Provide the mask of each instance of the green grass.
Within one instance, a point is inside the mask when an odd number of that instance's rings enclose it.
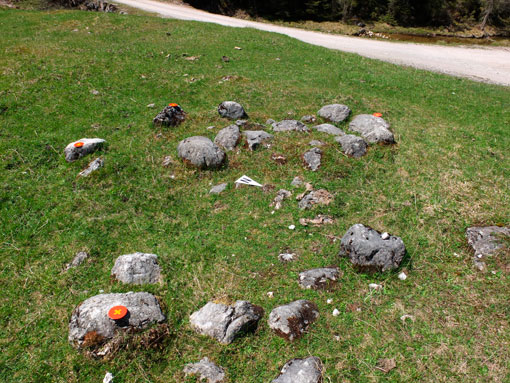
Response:
[[[325,382],[506,382],[510,381],[508,275],[498,268],[484,274],[474,270],[464,235],[466,227],[477,223],[510,224],[510,158],[510,93],[509,89],[397,66],[308,45],[282,36],[246,29],[230,29],[214,25],[146,17],[63,11],[46,12],[0,11],[0,287],[0,380],[7,382],[100,382],[107,370],[113,372],[119,382],[193,382],[181,373],[184,364],[207,356],[227,369],[230,382],[270,382],[287,359],[316,354],[325,364]],[[254,122],[313,114],[324,104],[336,102],[349,104],[354,114],[381,112],[392,125],[398,144],[391,147],[372,147],[366,157],[356,160],[343,156],[331,137],[320,134],[277,134],[271,150],[229,152],[229,167],[215,172],[192,170],[179,162],[166,168],[160,164],[167,154],[175,158],[178,141],[195,134],[210,136],[229,123],[219,118],[215,107],[227,98],[242,102]],[[68,322],[74,306],[100,292],[150,291],[162,299],[171,332],[162,350],[123,350],[107,361],[90,360],[67,343]],[[368,275],[356,273],[345,259],[338,258],[339,238],[353,223],[362,223],[402,237],[408,249],[408,280],[400,281],[395,273]],[[267,311],[257,331],[225,347],[189,329],[189,315],[214,297],[249,300]],[[269,205],[275,195],[256,188],[235,189],[232,182],[243,174],[285,189],[296,175],[302,175],[317,188],[325,188],[336,195],[334,204],[302,213],[293,197],[273,216]],[[316,302],[322,316],[301,339],[289,344],[268,331],[267,316],[274,306],[303,298]],[[117,256],[136,251],[157,253],[165,276],[163,285],[135,287],[112,282],[109,273]],[[105,167],[85,180],[75,176],[94,156],[70,164],[65,162],[62,149],[70,142],[83,137],[106,138]],[[345,274],[333,292],[302,291],[297,284],[297,274],[304,269],[337,264]],[[151,122],[156,112],[169,102],[179,102],[190,116],[179,128],[155,129]],[[300,157],[314,137],[326,141],[323,167],[316,174],[303,170]],[[336,224],[317,228],[302,228],[297,221],[320,213],[334,215]],[[80,249],[91,253],[90,261],[65,274],[62,269]],[[374,369],[378,358],[396,358],[397,368],[386,374]],[[276,255],[288,248],[301,254],[295,263],[280,265]],[[225,181],[231,184],[219,197],[207,194],[212,185]],[[269,159],[273,152],[284,153],[290,161],[279,167]],[[380,294],[367,290],[371,281],[385,284]],[[414,315],[416,322],[401,323],[402,314]],[[353,303],[361,304],[362,312],[346,310]],[[193,62],[183,60],[183,54],[201,57]],[[219,83],[227,75],[239,76],[236,80]],[[336,318],[331,313],[336,306],[342,313]],[[222,63],[221,55],[230,56],[231,62]],[[294,232],[286,229],[292,222],[298,226]]]

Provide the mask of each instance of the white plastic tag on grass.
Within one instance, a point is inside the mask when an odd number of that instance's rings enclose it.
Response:
[[[255,181],[249,177],[245,175],[242,176],[242,177],[235,181],[235,183],[245,184],[247,185],[260,187],[264,186],[259,183]]]

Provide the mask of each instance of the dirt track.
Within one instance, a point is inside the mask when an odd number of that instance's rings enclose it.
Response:
[[[342,51],[356,53],[362,56],[401,65],[411,66],[417,68],[461,77],[465,77],[478,81],[510,86],[510,48],[496,47],[455,47],[421,44],[390,42],[328,34],[238,19],[220,15],[212,14],[189,7],[149,0],[114,0],[119,3],[147,11],[157,13],[164,17],[186,20],[193,20],[214,23],[232,27],[249,27],[261,30],[283,34],[311,44]]]

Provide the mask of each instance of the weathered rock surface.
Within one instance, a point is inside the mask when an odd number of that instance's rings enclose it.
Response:
[[[313,140],[309,142],[310,147],[311,146],[318,147],[324,146],[325,144],[324,142],[317,140]]]
[[[367,114],[363,114],[355,117],[348,126],[350,130],[360,133],[365,140],[370,143],[380,143],[391,144],[395,142],[393,133],[389,129],[390,125],[382,118]]]
[[[283,121],[272,123],[273,131],[278,132],[292,131],[307,132],[309,131],[309,128],[301,122],[296,120],[281,120]]]
[[[324,189],[320,189],[318,190],[314,190],[305,195],[299,202],[298,205],[300,209],[309,209],[316,205],[329,205],[334,199],[333,195]]]
[[[227,118],[233,120],[243,119],[248,117],[242,105],[236,102],[232,101],[223,101],[218,107],[218,112],[221,117]]]
[[[163,109],[161,112],[159,112],[153,120],[153,124],[156,126],[173,126],[171,127],[177,126],[183,122],[186,118],[186,114],[183,109],[179,106],[175,104],[171,104]]]
[[[67,145],[64,151],[65,153],[65,158],[67,162],[73,162],[86,155],[94,152],[100,149],[104,145],[106,141],[104,139],[96,138],[83,138],[79,140],[71,143]]]
[[[80,265],[89,257],[89,254],[87,252],[81,251],[82,252],[78,252],[70,263],[66,265],[66,266],[64,270],[67,271],[72,268],[78,267]]]
[[[296,176],[291,183],[291,186],[296,187],[297,187],[303,184],[303,178],[299,176]]]
[[[304,226],[307,226],[309,223],[313,226],[320,226],[326,224],[332,224],[336,221],[331,217],[326,215],[318,214],[315,218],[311,219],[307,218],[301,218],[299,219],[299,223]]]
[[[119,256],[116,260],[111,272],[112,277],[124,283],[137,284],[153,284],[159,282],[161,273],[157,258],[157,255],[138,252],[124,255]]]
[[[323,107],[318,111],[318,115],[323,118],[336,123],[342,122],[348,118],[351,112],[350,108],[345,105],[339,104],[330,104],[332,105],[327,105]]]
[[[302,122],[311,124],[316,122],[317,120],[315,116],[313,115],[306,115],[301,118],[301,120]]]
[[[503,239],[506,237],[510,239],[510,227],[487,226],[489,227],[471,227],[466,230],[466,235],[468,243],[472,248],[476,256],[480,256],[482,257],[493,254],[504,247]]]
[[[218,366],[206,357],[199,361],[201,362],[187,364],[182,371],[187,375],[198,375],[200,381],[207,381],[207,383],[219,383],[225,380],[225,372],[223,368]]]
[[[268,146],[268,145],[273,138],[274,136],[264,131],[259,130],[261,131],[244,131],[243,134],[246,138],[248,146],[250,150],[254,150],[258,148],[260,146]]]
[[[319,148],[313,148],[303,154],[303,160],[305,167],[312,171],[317,171],[319,168],[321,164],[322,152]]]
[[[316,305],[310,301],[304,300],[299,300],[288,304],[277,307],[270,312],[268,323],[270,328],[279,336],[290,341],[300,337],[315,320],[320,316]]]
[[[228,185],[228,183],[221,183],[223,184],[219,184],[211,188],[209,192],[211,194],[219,194],[225,190]]]
[[[178,156],[185,161],[185,162],[202,169],[212,169],[221,167],[225,160],[226,156],[224,152],[219,147],[206,137],[200,136],[193,136],[185,139],[178,144]]]
[[[231,125],[219,131],[214,141],[215,144],[223,148],[224,150],[229,151],[234,150],[238,144],[240,140],[241,136],[239,128],[237,125]]]
[[[271,206],[275,208],[275,210],[279,210],[281,207],[284,200],[290,197],[292,193],[289,191],[284,189],[280,189],[277,193],[276,197],[270,205]]]
[[[367,151],[367,145],[365,141],[360,137],[354,135],[345,135],[340,137],[336,137],[335,140],[336,142],[340,143],[343,152],[347,155],[351,156],[355,158],[359,158],[365,155]]]
[[[220,343],[227,344],[231,343],[238,334],[245,331],[253,329],[257,326],[258,321],[263,317],[264,311],[261,307],[253,305],[249,302],[245,301],[238,301],[232,305],[210,302],[190,316],[190,324],[193,329],[199,333],[217,339]]]
[[[312,269],[304,271],[299,274],[299,284],[302,288],[311,289],[322,289],[327,287],[329,283],[336,281],[340,275],[340,270],[336,267],[328,267],[326,268],[320,268]]]
[[[340,255],[349,257],[352,264],[362,271],[375,272],[383,272],[398,268],[406,252],[405,245],[400,237],[390,235],[382,236],[380,232],[360,224],[354,224],[346,233],[341,240],[341,246]]]
[[[273,383],[322,383],[322,376],[323,366],[321,360],[317,357],[312,356],[302,359],[293,359],[287,362],[282,368],[279,376],[271,382]]]
[[[276,163],[279,165],[283,165],[287,163],[287,158],[283,155],[279,153],[272,153],[271,155],[271,159]]]
[[[157,299],[151,294],[144,292],[136,292],[138,293],[115,294],[103,294],[97,295],[86,300],[76,307],[72,313],[69,325],[69,334],[68,338],[72,345],[78,348],[85,347],[97,347],[114,336],[116,332],[129,329],[144,329],[155,323],[162,323],[165,319]],[[128,309],[128,314],[122,323],[118,323],[108,317],[108,312],[113,306],[122,305]]]
[[[332,135],[338,136],[342,136],[346,134],[345,133],[344,131],[331,124],[326,123],[324,124],[317,125],[312,128],[320,132],[326,133]]]
[[[104,161],[101,157],[97,158],[91,162],[89,164],[85,169],[81,171],[78,175],[79,176],[85,177],[89,175],[93,172],[99,169],[104,166]]]

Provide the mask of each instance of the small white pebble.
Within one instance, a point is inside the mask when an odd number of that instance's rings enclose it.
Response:
[[[171,179],[175,179],[175,175],[171,175],[170,177]]]
[[[458,258],[459,256],[460,258],[460,255],[454,252],[453,255]]]
[[[340,341],[340,336],[336,335],[335,334],[334,338],[336,341]]]
[[[493,271],[490,272],[494,275],[498,274],[497,273],[497,272],[493,270]]]
[[[113,374],[109,372],[107,372],[103,380],[103,383],[112,383],[114,378]]]
[[[480,259],[481,259],[483,255],[481,254],[477,254],[477,258]]]
[[[100,289],[99,292],[100,293],[104,293],[104,290]]]
[[[335,316],[335,317],[340,315],[340,311],[339,310],[335,308],[333,311],[332,315]]]
[[[403,272],[401,272],[398,276],[399,279],[403,281],[407,279],[407,275]]]
[[[209,126],[205,129],[210,130],[211,130],[215,128],[215,126]]]
[[[295,225],[291,225],[288,227],[290,230],[294,230],[296,226]]]
[[[409,319],[414,322],[415,321],[415,317],[411,315],[405,314],[400,317],[400,319],[404,322],[407,320],[405,319]]]
[[[381,238],[384,240],[388,239],[390,237],[389,233],[385,232],[381,234]]]
[[[267,292],[267,296],[270,298],[273,298],[274,294],[272,291],[268,291],[270,292]]]
[[[334,299],[327,299],[327,304],[332,304],[333,300]]]
[[[271,215],[274,215],[275,213],[274,209],[272,212],[271,210]]]
[[[382,289],[382,285],[374,283],[370,283],[369,286],[370,289],[375,290],[380,290]]]
[[[237,255],[233,254],[230,256],[234,257]]]

